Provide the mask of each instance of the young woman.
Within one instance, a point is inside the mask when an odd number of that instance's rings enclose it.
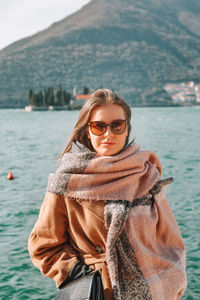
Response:
[[[134,143],[129,143],[131,111],[123,99],[110,90],[103,89],[95,91],[82,109],[70,140],[61,156],[61,164],[56,173],[50,175],[47,191],[38,219],[29,238],[29,252],[34,265],[40,269],[43,274],[52,278],[56,281],[57,287],[62,287],[67,283],[88,273],[95,269],[100,270],[102,278],[106,300],[115,299],[127,300],[138,299],[144,299],[171,300],[180,299],[186,287],[185,260],[185,248],[177,225],[164,192],[165,185],[171,182],[171,179],[161,179],[161,164],[156,155],[150,151],[141,151],[138,145]]]

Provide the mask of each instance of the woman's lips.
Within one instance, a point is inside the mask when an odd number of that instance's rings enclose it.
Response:
[[[100,144],[105,145],[109,145],[107,146],[111,145],[109,146],[114,145],[116,144],[112,142],[111,142],[104,142]]]

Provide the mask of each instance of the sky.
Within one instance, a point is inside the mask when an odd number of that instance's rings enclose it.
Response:
[[[43,30],[47,28],[55,22],[59,21],[78,10],[83,6],[92,0],[0,0],[0,50],[18,40],[36,33]]]

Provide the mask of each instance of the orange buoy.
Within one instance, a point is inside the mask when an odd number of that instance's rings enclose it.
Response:
[[[14,178],[13,173],[12,175],[12,171],[9,171],[8,175],[7,176],[8,181],[9,180],[13,180]]]

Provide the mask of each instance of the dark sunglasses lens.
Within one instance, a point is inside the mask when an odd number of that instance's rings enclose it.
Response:
[[[91,126],[91,130],[94,135],[103,135],[101,134],[105,133],[106,129],[107,128],[106,123],[102,122],[98,121],[100,122],[95,122],[91,123],[90,128]]]
[[[124,133],[124,132],[126,128],[126,121],[124,120],[116,120],[112,122],[111,121],[110,127],[111,131],[116,134],[120,134]]]

